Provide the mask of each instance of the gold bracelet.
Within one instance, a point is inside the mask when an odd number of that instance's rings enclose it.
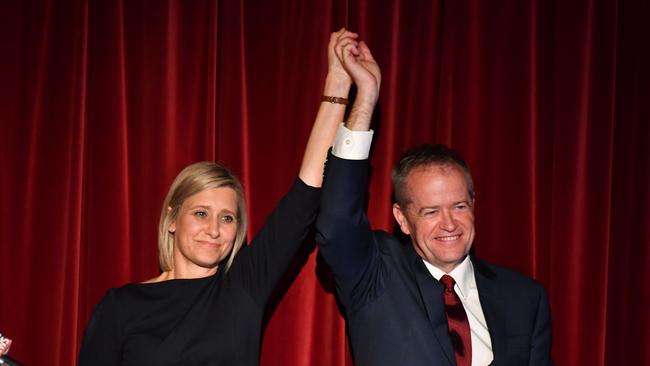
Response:
[[[349,103],[349,99],[345,98],[338,97],[328,96],[323,95],[321,98],[321,102],[328,102],[334,104],[339,104],[348,105]]]

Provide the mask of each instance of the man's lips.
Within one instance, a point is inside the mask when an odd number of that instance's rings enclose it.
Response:
[[[453,241],[458,240],[461,236],[461,234],[456,234],[458,235],[439,236],[435,238],[436,240],[443,241]]]

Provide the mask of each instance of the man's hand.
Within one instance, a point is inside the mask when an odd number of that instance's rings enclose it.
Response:
[[[340,37],[336,45],[336,53],[344,68],[352,78],[363,97],[377,99],[381,81],[381,75],[379,67],[377,63],[374,59],[368,47],[363,41],[357,42],[357,36],[355,32],[350,35],[344,35]]]
[[[335,48],[335,52],[343,67],[351,77],[357,86],[357,95],[347,123],[347,127],[353,130],[369,130],[371,116],[378,99],[381,81],[381,75],[379,67],[377,63],[374,59],[367,45],[363,42],[358,42],[356,33],[344,34],[338,38]]]

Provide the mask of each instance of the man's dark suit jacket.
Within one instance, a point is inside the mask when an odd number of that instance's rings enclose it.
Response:
[[[445,314],[442,285],[433,278],[411,245],[403,245],[393,236],[385,232],[371,230],[364,211],[368,161],[355,161],[340,159],[330,154],[327,162],[320,212],[317,221],[317,238],[321,254],[334,272],[338,296],[345,309],[355,366],[396,365],[404,366],[433,365],[456,365]],[[517,273],[472,257],[480,301],[489,329],[494,357],[493,365],[550,365],[551,325],[549,305],[544,288],[533,280]]]

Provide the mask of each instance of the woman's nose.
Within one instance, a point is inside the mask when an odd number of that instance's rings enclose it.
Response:
[[[216,218],[212,220],[211,219],[208,225],[207,232],[210,237],[215,238],[219,237],[220,234],[219,229],[219,222],[218,218]]]

